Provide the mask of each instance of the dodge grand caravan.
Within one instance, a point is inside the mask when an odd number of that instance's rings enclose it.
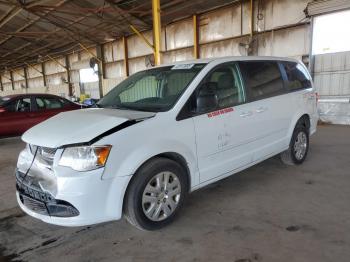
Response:
[[[164,226],[173,220],[183,205],[188,193],[238,172],[277,154],[281,154],[281,159],[288,164],[301,164],[307,156],[310,136],[316,131],[317,118],[316,95],[310,76],[304,65],[293,59],[266,57],[233,57],[217,59],[198,60],[153,68],[134,74],[118,85],[96,104],[96,108],[61,113],[27,131],[21,138],[28,144],[20,154],[16,170],[17,203],[28,214],[49,223],[67,226],[81,226],[119,219],[124,215],[130,223],[142,229],[153,230]]]

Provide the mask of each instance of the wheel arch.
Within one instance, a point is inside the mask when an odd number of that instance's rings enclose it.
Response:
[[[189,186],[188,189],[190,191],[192,183],[193,183],[191,176],[191,172],[186,160],[181,154],[174,152],[162,152],[151,157],[144,161],[137,169],[135,173],[130,180],[126,188],[123,199],[123,211],[124,209],[125,202],[130,187],[135,177],[136,177],[135,174],[148,162],[158,158],[164,158],[175,161],[177,163],[185,170],[186,174],[187,181]]]
[[[295,126],[301,125],[307,128],[308,131],[310,131],[311,124],[310,119],[310,118],[309,114],[305,114],[301,116],[298,120]]]
[[[296,115],[294,119],[293,120],[288,133],[288,140],[289,142],[291,138],[294,130],[298,125],[301,125],[307,128],[307,129],[310,133],[311,123],[311,119],[309,114],[306,113],[302,114],[303,113]]]
[[[186,160],[181,154],[174,152],[164,152],[166,153],[161,153],[153,157],[152,159],[155,158],[159,157],[166,158],[172,160],[176,162],[183,167],[186,173],[187,181],[190,189],[192,184],[191,177],[191,172]]]

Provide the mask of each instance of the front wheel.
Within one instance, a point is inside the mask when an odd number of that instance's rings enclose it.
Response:
[[[144,230],[156,230],[161,228],[173,221],[183,204],[188,192],[188,180],[185,170],[177,162],[164,158],[156,158],[151,160],[141,167],[139,171],[135,175],[128,189],[125,200],[124,211],[125,216],[132,225]]]
[[[289,148],[285,151],[281,153],[281,158],[284,163],[290,165],[298,165],[303,163],[306,158],[308,152],[309,146],[309,134],[307,128],[303,126],[297,126],[294,131],[291,139]]]

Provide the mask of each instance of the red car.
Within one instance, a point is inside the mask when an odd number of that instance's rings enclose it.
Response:
[[[20,95],[13,95],[2,97],[0,97],[0,137],[16,136],[20,135],[33,126],[61,112],[72,110],[81,109],[81,106],[66,99],[58,96],[46,94],[22,94]]]

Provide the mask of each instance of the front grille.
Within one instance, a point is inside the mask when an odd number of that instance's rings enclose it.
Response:
[[[72,217],[77,216],[81,213],[72,205],[66,201],[56,199],[50,194],[43,191],[35,178],[28,176],[20,171],[16,170],[16,188],[19,195],[20,200],[24,206],[36,213],[43,215],[58,217]]]
[[[20,195],[20,199],[24,206],[25,206],[29,209],[36,213],[43,215],[49,215],[45,204],[42,202],[36,200],[32,198],[30,198],[22,194]]]
[[[53,158],[56,151],[56,148],[40,147],[39,148],[41,149],[42,155],[44,155],[48,157]]]
[[[38,147],[38,153],[44,161],[45,161],[51,166],[52,166],[55,154],[57,149],[55,148],[42,147]]]

